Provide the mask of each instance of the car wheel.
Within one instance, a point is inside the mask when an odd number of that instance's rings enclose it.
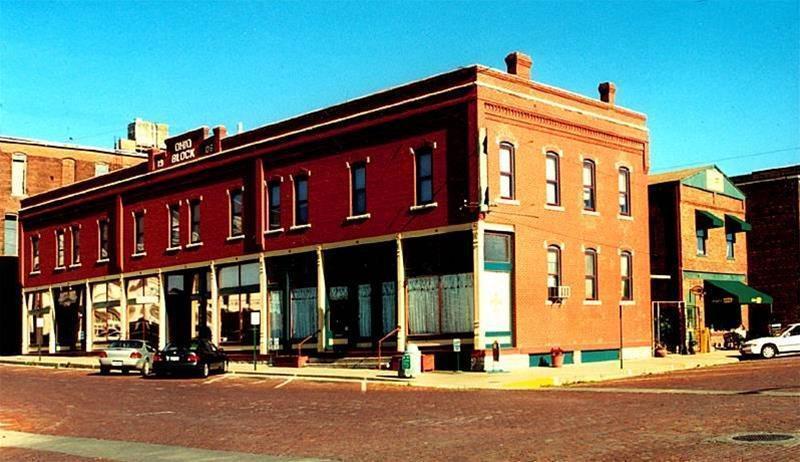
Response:
[[[206,364],[203,364],[202,372],[202,376],[203,378],[207,378],[209,376],[210,372],[210,371],[208,363],[204,363]]]
[[[108,375],[110,371],[110,368],[103,366],[101,366],[100,369],[100,374],[103,375]]]
[[[141,375],[144,377],[148,377],[149,376],[151,371],[150,365],[151,364],[147,361],[146,360],[142,367],[141,371]]]
[[[770,359],[776,356],[778,352],[776,347],[774,345],[768,344],[763,347],[761,351],[761,356],[766,359]]]

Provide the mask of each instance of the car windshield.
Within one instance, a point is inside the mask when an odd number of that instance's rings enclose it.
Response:
[[[193,340],[187,343],[171,343],[166,346],[165,349],[166,350],[172,351],[185,349],[193,352],[197,351],[201,349],[202,342],[199,340]]]
[[[141,349],[143,342],[139,341],[123,340],[125,341],[114,341],[110,343],[109,348],[115,348],[136,349]]]

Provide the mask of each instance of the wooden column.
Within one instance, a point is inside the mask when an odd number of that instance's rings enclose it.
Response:
[[[21,321],[22,327],[21,350],[21,354],[28,354],[30,346],[30,317],[28,313],[27,299],[25,291],[21,291],[21,304],[22,316]]]
[[[326,287],[324,271],[323,253],[321,246],[317,246],[316,252],[317,268],[317,327],[319,331],[318,337],[317,348],[318,352],[323,352],[327,346],[326,313]]]
[[[270,335],[271,333],[271,328],[267,303],[268,303],[268,283],[266,261],[262,253],[259,260],[260,266],[259,276],[261,316],[261,324],[260,328],[261,332],[259,346],[259,350],[262,355],[269,353],[268,346],[271,341]]]
[[[219,321],[220,319],[220,309],[218,301],[218,283],[215,263],[212,261],[210,265],[210,279],[211,285],[210,289],[212,320],[212,342],[216,345],[220,345],[221,325]]]
[[[93,349],[94,333],[94,311],[91,294],[91,286],[88,280],[85,283],[85,289],[86,330],[85,334],[86,346],[86,351],[90,353]]]
[[[397,314],[396,316],[397,324],[400,328],[397,337],[397,351],[404,351],[406,346],[406,337],[407,329],[405,287],[406,282],[405,277],[405,272],[402,243],[402,237],[399,233],[396,238],[396,267],[397,271],[396,290],[396,295],[397,299],[396,304]]]
[[[50,309],[48,315],[50,316],[51,324],[51,331],[49,337],[49,341],[48,350],[50,354],[55,354],[57,350],[56,333],[55,303],[53,293],[52,286],[48,290],[50,301]]]
[[[483,222],[479,220],[473,224],[472,228],[473,238],[472,242],[473,262],[473,324],[474,350],[485,350],[485,342],[484,335],[480,320],[481,308],[481,295],[480,291],[481,287],[481,281],[484,268],[484,229]]]
[[[119,281],[121,289],[120,307],[121,331],[121,339],[129,339],[129,325],[127,305],[127,290],[126,290],[124,277],[121,274]]]
[[[160,268],[157,273],[159,281],[159,342],[158,349],[162,349],[166,346],[167,326],[166,295],[166,287],[165,289],[166,282],[161,272]]]

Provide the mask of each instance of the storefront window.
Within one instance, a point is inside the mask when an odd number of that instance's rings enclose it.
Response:
[[[28,325],[29,345],[31,349],[38,349],[39,346],[45,350],[49,347],[49,338],[52,332],[52,316],[53,304],[51,295],[49,291],[40,291],[26,294],[26,299],[28,311]]]
[[[152,276],[127,280],[127,303],[129,330],[129,338],[148,341],[153,346],[157,346],[159,341],[160,295],[160,281],[158,276]]]
[[[219,268],[219,293],[218,302],[221,318],[221,343],[244,345],[252,345],[253,339],[253,327],[251,323],[251,312],[261,312],[261,303],[259,279],[259,262],[241,264]]]
[[[121,297],[121,288],[118,281],[106,282],[96,283],[91,286],[91,294],[94,342],[97,343],[106,343],[113,340],[120,340],[122,330],[120,305]]]
[[[409,334],[417,334],[464,333],[471,331],[473,323],[473,281],[471,273],[463,273],[438,276],[425,276],[408,279],[409,317]]]

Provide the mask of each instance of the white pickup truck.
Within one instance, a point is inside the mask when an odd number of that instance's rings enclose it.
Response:
[[[749,340],[742,344],[740,350],[741,356],[750,356],[759,355],[767,359],[772,358],[779,354],[788,353],[800,353],[800,323],[795,324],[790,324],[782,333],[777,336],[771,337],[763,337]]]

